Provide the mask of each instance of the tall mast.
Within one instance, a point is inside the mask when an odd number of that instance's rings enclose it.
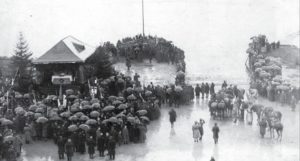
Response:
[[[145,37],[144,28],[144,0],[142,0],[142,27],[143,33],[143,37]]]

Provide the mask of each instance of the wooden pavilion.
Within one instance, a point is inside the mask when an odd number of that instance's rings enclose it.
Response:
[[[87,81],[84,75],[84,64],[87,59],[93,54],[96,48],[86,44],[72,36],[68,36],[60,41],[44,54],[35,60],[33,62],[35,74],[33,77],[34,82],[42,93],[47,94],[58,94],[60,87],[67,88],[79,88],[84,86]]]

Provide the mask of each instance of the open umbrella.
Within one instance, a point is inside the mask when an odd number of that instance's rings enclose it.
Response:
[[[125,97],[117,97],[117,100],[122,101],[126,100],[123,98]]]
[[[119,78],[117,82],[120,83],[124,83],[125,81],[123,79]]]
[[[115,102],[114,100],[112,104],[114,105],[118,105],[122,103],[121,101],[117,100],[115,100]]]
[[[100,109],[100,104],[98,103],[93,103],[92,106],[93,109]]]
[[[124,116],[123,112],[120,113],[115,116],[115,117],[119,118],[120,117],[125,117],[125,114]]]
[[[109,119],[106,119],[104,120],[100,123],[105,124],[109,122]]]
[[[45,123],[49,120],[48,119],[44,117],[40,117],[35,121],[38,123]]]
[[[33,116],[35,114],[33,112],[29,111],[25,113],[25,116]]]
[[[30,98],[30,94],[26,93],[26,95],[25,93],[23,97],[29,99]]]
[[[91,125],[97,124],[97,121],[94,119],[90,119],[86,121],[86,124]]]
[[[40,113],[35,113],[34,116],[35,119],[39,119],[37,118],[44,116]]]
[[[152,92],[150,91],[146,91],[145,93],[145,97],[146,96],[148,97],[152,95]]]
[[[281,85],[277,86],[277,89],[284,90],[289,90],[290,88],[288,86],[284,85]]]
[[[125,90],[130,93],[133,91],[133,88],[131,87],[129,87]]]
[[[83,110],[90,109],[93,107],[90,105],[86,105],[82,106],[82,108]]]
[[[118,123],[119,122],[117,118],[115,117],[110,117],[109,120],[109,122],[116,123]]]
[[[74,95],[70,95],[66,97],[69,99],[74,99],[78,98],[78,97]]]
[[[135,91],[140,93],[144,91],[143,90],[141,87],[135,87],[134,89]]]
[[[66,118],[70,117],[71,113],[69,112],[64,112],[60,114],[60,116]]]
[[[22,110],[24,110],[24,108],[23,108],[19,106],[20,107],[15,108],[15,112]]]
[[[15,139],[15,137],[11,135],[7,136],[5,136],[3,141],[6,142],[14,141]]]
[[[148,117],[144,116],[141,116],[140,119],[148,122],[150,121]]]
[[[46,109],[47,106],[44,104],[42,103],[37,106],[40,108]]]
[[[23,115],[27,112],[24,110],[17,110],[16,113],[18,115]]]
[[[128,118],[127,116],[127,121],[133,123],[135,120],[135,118],[130,116]]]
[[[61,121],[63,119],[57,115],[55,115],[51,117],[50,120],[53,121]]]
[[[111,101],[113,101],[117,99],[117,97],[115,96],[110,96],[107,98]]]
[[[273,81],[278,82],[282,82],[282,77],[278,75],[276,75],[273,79]]]
[[[144,115],[147,114],[147,111],[145,110],[139,110],[136,112],[140,115]]]
[[[135,100],[137,98],[132,94],[126,98],[129,100]]]
[[[255,72],[261,72],[263,70],[261,68],[257,68],[256,67]]]
[[[74,115],[72,116],[70,116],[69,119],[71,121],[77,121],[78,119],[78,117]]]
[[[14,123],[12,121],[5,118],[1,120],[1,125],[12,125]]]
[[[80,119],[81,121],[85,121],[89,120],[89,117],[85,115],[81,116]]]
[[[272,81],[271,84],[274,85],[280,85],[280,83],[275,81]]]
[[[169,94],[173,93],[172,92],[172,89],[170,88],[169,88],[165,91]]]
[[[78,127],[83,130],[87,131],[91,128],[89,126],[85,124],[82,124]]]
[[[81,104],[81,106],[89,105],[91,103],[87,101],[82,101]]]
[[[77,125],[70,125],[69,127],[68,125],[68,130],[72,132],[76,131],[78,129]]]
[[[77,112],[81,110],[77,107],[73,106],[71,106],[70,111],[73,112]]]
[[[79,118],[84,115],[82,112],[78,112],[74,114],[76,115],[74,116],[77,116]]]
[[[74,90],[70,89],[68,89],[67,91],[66,89],[66,94],[69,95],[70,95],[74,94]]]
[[[127,109],[128,108],[127,104],[121,104],[116,108],[121,109]]]
[[[90,116],[95,118],[98,117],[99,117],[100,113],[97,111],[92,111],[90,114]]]
[[[100,103],[99,99],[95,98],[94,98],[89,102],[92,104],[96,103]]]
[[[36,105],[32,105],[29,107],[29,111],[35,111],[38,107]]]
[[[176,86],[174,90],[177,92],[181,92],[183,90],[181,86]]]
[[[36,109],[35,112],[38,113],[43,113],[44,111],[44,109],[40,107]]]
[[[108,106],[104,107],[102,111],[107,112],[107,111],[111,111],[115,109],[115,107],[110,105],[111,106]]]

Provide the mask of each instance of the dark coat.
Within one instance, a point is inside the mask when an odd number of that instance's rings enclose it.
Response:
[[[114,153],[115,151],[116,143],[114,139],[109,139],[108,144],[108,152],[110,153]]]
[[[218,138],[219,137],[218,133],[219,135],[219,131],[220,131],[218,126],[214,126],[212,129],[213,135],[214,138]]]
[[[170,112],[169,110],[169,117],[170,115],[169,119],[171,123],[176,121],[176,117],[177,117],[175,110],[171,110]]]
[[[99,137],[98,138],[97,143],[97,147],[99,151],[104,151],[105,149],[106,139],[103,135]]]
[[[63,139],[59,139],[57,143],[58,149],[58,153],[64,153],[65,151],[65,141]]]
[[[95,145],[96,145],[94,140],[93,139],[89,139],[87,140],[88,152],[90,154],[94,154],[95,152]]]
[[[72,142],[67,142],[65,145],[65,151],[68,156],[72,156],[73,154],[73,149],[74,147]]]

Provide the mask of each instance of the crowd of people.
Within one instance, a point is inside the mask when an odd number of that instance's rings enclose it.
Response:
[[[274,44],[276,43],[272,43],[271,47],[267,42],[267,38],[263,35],[258,35],[260,36],[253,37],[251,42],[247,51],[248,55],[248,70],[250,74],[251,78],[251,87],[257,89],[259,95],[266,98],[271,101],[279,102],[283,105],[290,105],[292,108],[294,110],[298,101],[300,100],[300,88],[292,85],[286,80],[282,80],[282,64],[280,58],[276,58],[271,56],[267,56],[267,53],[271,50],[275,50],[280,47],[280,43]]]

